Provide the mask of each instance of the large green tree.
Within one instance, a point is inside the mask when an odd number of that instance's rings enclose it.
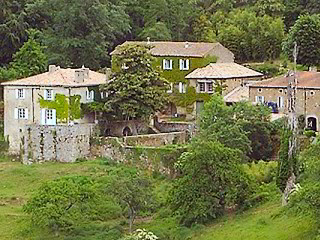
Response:
[[[227,147],[215,140],[211,141],[204,138],[195,138],[188,151],[181,156],[178,162],[182,176],[174,181],[174,185],[170,194],[170,202],[173,209],[181,218],[182,223],[189,226],[193,223],[204,223],[222,215],[226,206],[237,204],[241,206],[246,198],[250,193],[250,188],[248,178],[243,171],[239,162],[240,155],[240,151],[236,149],[232,149]]]
[[[320,15],[301,15],[294,25],[290,30],[286,39],[283,45],[284,51],[291,59],[295,41],[298,46],[298,55],[297,62],[307,66],[311,66],[320,64]]]
[[[80,67],[83,65],[96,69],[102,66],[108,65],[109,60],[108,51],[113,47],[117,40],[125,35],[130,29],[129,18],[125,11],[125,7],[121,1],[116,1],[102,0],[98,1],[92,0],[81,1],[75,0],[66,1],[54,0],[36,0],[27,4],[27,12],[31,19],[35,19],[34,24],[43,29],[43,40],[48,47],[49,63],[53,63],[65,66]]]
[[[26,14],[24,10],[25,0],[0,0],[0,50],[1,48],[0,55],[0,66],[9,63],[12,59],[12,55],[22,46],[24,42],[27,38],[27,32],[28,24],[26,20]]]
[[[114,64],[120,67],[112,76],[108,83],[101,87],[101,91],[108,92],[108,97],[104,103],[104,111],[119,119],[128,120],[134,118],[147,118],[152,114],[164,108],[167,102],[167,97],[165,91],[167,87],[167,81],[160,76],[160,72],[153,65],[154,58],[150,54],[148,47],[139,45],[128,45],[119,47],[117,55],[114,56],[113,63]]]

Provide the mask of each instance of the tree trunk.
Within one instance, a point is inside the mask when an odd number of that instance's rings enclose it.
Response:
[[[293,172],[289,178],[288,178],[285,190],[284,190],[282,198],[282,206],[286,206],[288,204],[288,200],[291,192],[295,187],[295,180],[296,178],[294,173]]]

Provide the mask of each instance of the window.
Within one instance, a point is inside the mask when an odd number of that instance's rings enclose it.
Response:
[[[187,59],[180,59],[180,70],[189,70],[189,60]]]
[[[172,93],[173,91],[173,83],[170,83],[170,89],[167,90],[167,93]]]
[[[127,63],[123,63],[121,67],[123,70],[127,70],[129,67],[125,64]]]
[[[257,96],[255,97],[256,103],[262,103],[263,105],[264,101],[264,96]]]
[[[15,119],[28,119],[28,109],[26,108],[15,108],[15,111],[14,116],[15,114]]]
[[[164,59],[163,60],[163,70],[172,70],[172,60]]]
[[[87,90],[86,92],[86,96],[87,100],[94,100],[94,90],[89,90],[91,91]]]
[[[49,89],[45,89],[44,92],[44,99],[47,100],[53,100],[53,90]]]
[[[277,105],[279,108],[283,108],[284,106],[284,101],[282,96],[279,96],[278,98]]]
[[[213,92],[213,83],[211,82],[212,83],[207,83],[207,86],[208,92]]]
[[[201,82],[199,84],[199,92],[205,92],[205,83]]]
[[[16,98],[19,99],[24,99],[25,97],[25,89],[16,89]]]
[[[262,91],[261,87],[260,89],[259,87],[258,92],[261,93]]]
[[[56,125],[56,109],[41,109],[41,124],[44,125]]]
[[[181,82],[179,82],[179,93],[186,93],[186,84]]]
[[[52,120],[53,118],[53,110],[51,109],[46,109],[45,114],[47,116],[45,116],[47,120]]]
[[[280,88],[279,93],[283,93],[283,90],[281,89]]]
[[[315,94],[315,92],[314,91],[310,91],[310,96],[314,96]]]

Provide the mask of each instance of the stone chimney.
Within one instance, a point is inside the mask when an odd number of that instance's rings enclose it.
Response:
[[[85,68],[83,64],[81,71],[82,69],[84,72],[84,79],[89,79],[89,68]]]
[[[185,42],[185,46],[183,47],[188,48],[189,48],[189,43],[187,42]]]
[[[49,70],[48,68],[49,73],[52,73],[56,71],[57,69],[56,65],[49,65]]]
[[[75,81],[76,83],[80,83],[84,82],[85,76],[85,71],[82,69],[76,69],[75,72]]]
[[[309,69],[310,72],[317,72],[317,66],[310,66]]]

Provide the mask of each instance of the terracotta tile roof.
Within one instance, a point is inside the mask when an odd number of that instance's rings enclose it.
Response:
[[[248,101],[249,99],[249,87],[245,86],[239,86],[225,96],[224,99],[225,102],[233,102]]]
[[[211,63],[205,67],[196,69],[185,77],[188,79],[223,79],[238,78],[257,77],[261,77],[264,75],[251,69],[245,67],[241,65],[234,63]]]
[[[166,41],[152,42],[149,43],[147,42],[127,41],[120,45],[121,46],[127,45],[129,44],[146,45],[151,44],[149,45],[153,47],[151,50],[151,54],[154,56],[165,56],[198,57],[202,57],[206,56],[209,52],[213,50],[218,46],[223,46],[219,43],[192,42],[170,42]],[[113,52],[111,52],[111,55],[119,53],[118,52],[118,48],[117,46]],[[187,48],[186,46],[187,43]]]
[[[302,72],[297,72],[298,86],[298,88],[320,88],[320,72],[314,72],[304,71]],[[288,84],[288,79],[287,75],[282,75],[284,76],[280,76],[266,80],[254,83],[255,84],[250,84],[250,87],[277,87],[286,88]],[[289,77],[294,78],[293,74],[290,74]]]
[[[59,86],[72,87],[91,86],[95,86],[106,83],[107,78],[105,73],[104,74],[89,70],[88,78],[84,78],[84,81],[79,83],[75,81],[75,71],[78,69],[64,69],[57,67],[57,70],[53,72],[47,72],[19,80],[9,81],[1,83],[1,85],[8,86]]]

